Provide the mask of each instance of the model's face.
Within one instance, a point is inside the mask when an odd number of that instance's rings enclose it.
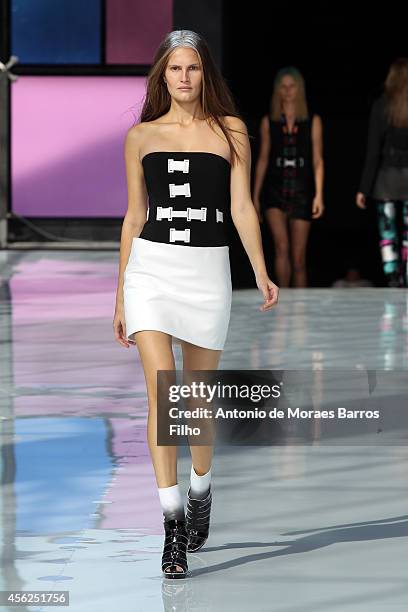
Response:
[[[292,102],[296,99],[297,91],[297,85],[295,80],[289,75],[285,75],[282,79],[280,83],[279,90],[282,101],[288,102]]]
[[[190,48],[179,47],[170,54],[164,76],[167,83],[167,87],[170,95],[178,101],[182,102],[193,101],[200,95],[202,82],[202,72],[196,51]]]

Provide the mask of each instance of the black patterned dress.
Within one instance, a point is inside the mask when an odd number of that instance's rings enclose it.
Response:
[[[263,210],[270,208],[278,208],[287,213],[289,217],[310,220],[312,216],[312,207],[315,190],[313,167],[313,156],[311,130],[312,119],[301,121],[296,120],[293,129],[289,132],[285,115],[282,114],[280,121],[273,121],[269,116],[270,144],[270,152],[268,164],[260,194],[260,203]]]

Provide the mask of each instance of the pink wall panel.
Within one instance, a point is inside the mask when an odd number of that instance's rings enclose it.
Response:
[[[12,86],[11,130],[12,196],[12,210],[18,214],[35,217],[122,217],[127,209],[127,192],[124,153],[124,140],[127,130],[139,116],[145,92],[145,77],[121,77],[21,76]]]
[[[106,7],[106,26],[107,30],[106,49],[106,63],[135,64],[151,64],[155,51],[167,32],[172,31],[172,18],[173,4],[172,0],[112,0],[107,0]]]

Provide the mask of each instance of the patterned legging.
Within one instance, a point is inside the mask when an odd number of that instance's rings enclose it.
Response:
[[[400,275],[403,279],[405,286],[408,286],[408,270],[407,266],[408,252],[408,200],[402,201],[402,222],[403,227],[402,244],[398,239],[396,212],[396,203],[392,201],[377,202],[378,223],[380,238],[380,246],[384,272],[387,278]]]

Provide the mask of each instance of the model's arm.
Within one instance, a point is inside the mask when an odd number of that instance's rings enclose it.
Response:
[[[124,316],[124,299],[123,295],[124,273],[130,254],[133,238],[139,236],[146,221],[147,211],[147,193],[144,178],[143,168],[139,156],[141,136],[141,127],[137,125],[129,129],[125,138],[124,151],[126,170],[128,198],[128,207],[122,223],[117,293],[116,298],[116,306],[114,322],[115,337],[123,346],[129,346],[126,336]]]
[[[383,123],[381,115],[381,105],[380,100],[376,100],[373,104],[371,109],[369,121],[368,132],[366,155],[364,167],[361,178],[358,192],[356,198],[356,203],[361,208],[365,208],[365,197],[370,193],[376,172],[378,168],[381,150],[383,133]]]
[[[360,183],[360,192],[364,193],[366,196],[370,191],[377,168],[380,155],[381,145],[381,133],[378,109],[378,102],[375,102],[371,110],[369,122],[367,144],[365,164]]]
[[[256,165],[254,183],[254,205],[259,215],[260,207],[260,203],[259,198],[268,163],[270,151],[270,142],[269,121],[268,116],[264,116],[261,121],[260,128],[260,147],[258,159]]]
[[[313,209],[312,214],[313,218],[319,218],[323,213],[324,208],[323,201],[324,164],[323,157],[323,131],[322,120],[318,115],[314,115],[312,122],[312,132],[311,136],[312,138],[313,164],[315,183],[315,198],[313,204]]]
[[[250,187],[250,172],[251,154],[250,145],[245,124],[239,119],[235,117],[227,117],[227,126],[233,130],[234,142],[241,159],[231,167],[231,216],[254,271],[258,288],[263,294],[265,301],[259,310],[268,310],[277,302],[279,290],[277,286],[269,279],[265,265],[260,228],[256,211],[251,198]]]

